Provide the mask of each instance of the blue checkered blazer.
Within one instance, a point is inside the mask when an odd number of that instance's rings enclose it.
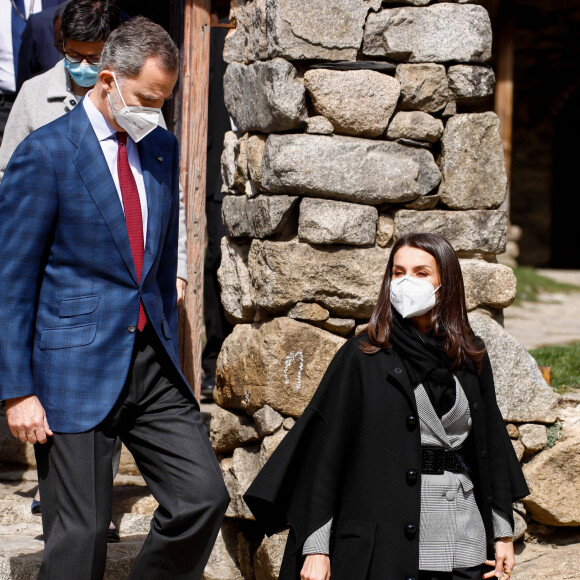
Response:
[[[83,107],[79,105],[71,113],[33,132],[14,152],[0,186],[0,400],[36,393],[45,409],[50,427],[56,432],[81,432],[91,429],[106,417],[120,394],[128,373],[135,337],[130,327],[137,324],[140,298],[149,318],[175,366],[179,368],[175,280],[177,263],[178,218],[178,147],[175,136],[159,127],[138,144],[148,204],[148,226],[141,285],[137,281],[122,208],[116,188],[97,139]]]

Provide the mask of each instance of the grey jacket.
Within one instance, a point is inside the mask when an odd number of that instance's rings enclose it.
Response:
[[[442,475],[423,474],[421,478],[421,512],[419,542],[419,570],[429,570],[450,571],[455,568],[471,567],[481,564],[486,558],[486,542],[484,525],[474,497],[473,484],[467,472],[459,473],[446,472]],[[415,390],[415,394],[420,424],[422,446],[460,449],[472,428],[468,401],[457,378],[457,394],[455,404],[448,413],[439,419],[423,386],[419,385]],[[303,554],[328,553],[332,520],[308,537],[304,545]],[[496,538],[514,535],[507,516],[493,509],[494,534]]]
[[[24,83],[14,103],[5,127],[4,134],[0,147],[0,181],[11,157],[18,145],[31,133],[37,129],[53,121],[72,110],[77,104],[79,100],[72,91],[72,87],[69,75],[64,66],[64,60],[61,60],[51,69],[42,74],[32,78]],[[186,246],[187,232],[185,222],[185,207],[183,201],[183,191],[180,186],[180,209],[179,224],[178,265],[177,276],[187,281],[187,255]],[[166,123],[162,118],[162,127]]]

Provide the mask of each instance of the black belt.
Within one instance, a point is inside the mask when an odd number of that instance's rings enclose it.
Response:
[[[456,451],[440,448],[422,447],[422,474],[442,474],[446,471],[456,473],[460,473],[468,469],[460,454]]]

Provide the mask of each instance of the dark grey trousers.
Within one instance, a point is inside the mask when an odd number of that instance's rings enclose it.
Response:
[[[129,577],[133,580],[193,580],[201,578],[227,507],[229,499],[218,464],[191,392],[179,378],[149,323],[142,333],[138,333],[128,378],[117,403],[103,422],[89,432],[73,434],[55,433],[46,444],[35,446],[39,477],[45,545],[44,557],[38,578],[44,580],[100,580],[104,575],[107,546],[107,532],[112,510],[112,457],[118,435],[131,452],[151,492],[160,505],[154,514],[148,536]]]
[[[480,580],[483,573],[483,566],[478,566],[467,568],[459,568],[455,569],[451,572],[429,571],[419,571],[419,580]]]

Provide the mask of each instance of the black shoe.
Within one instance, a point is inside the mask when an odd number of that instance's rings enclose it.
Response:
[[[120,542],[120,537],[118,529],[115,527],[111,529],[108,529],[108,533],[107,542],[110,543],[116,543]]]
[[[31,506],[31,512],[33,515],[40,516],[42,515],[41,504],[40,500],[37,500],[33,498]]]
[[[206,375],[202,381],[201,388],[201,398],[206,399],[213,400],[213,395],[215,384],[216,379],[215,374],[210,375]]]

